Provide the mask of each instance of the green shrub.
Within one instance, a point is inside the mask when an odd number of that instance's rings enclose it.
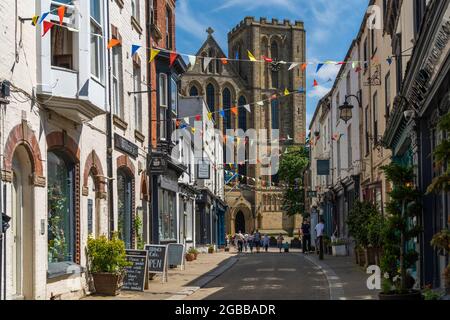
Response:
[[[197,254],[199,253],[197,249],[193,247],[190,247],[187,253],[193,254]]]
[[[93,273],[112,273],[119,274],[123,272],[125,267],[131,265],[126,259],[125,245],[123,241],[119,239],[116,233],[114,233],[110,241],[106,236],[103,235],[96,239],[89,237],[87,247],[87,253],[90,264],[90,271]]]

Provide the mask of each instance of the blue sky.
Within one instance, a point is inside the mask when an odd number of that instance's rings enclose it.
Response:
[[[357,34],[369,0],[178,0],[176,12],[176,31],[177,51],[186,54],[195,54],[207,36],[206,30],[210,25],[215,31],[214,36],[226,54],[228,52],[227,43],[227,33],[246,16],[265,17],[269,19],[276,18],[280,20],[286,19],[304,21],[307,38],[307,60],[312,62],[329,60],[336,61],[344,59],[351,42]],[[340,66],[326,65],[316,74],[316,67],[312,66],[307,69],[307,123],[308,125],[318,101],[330,88],[333,82],[327,82],[330,78],[334,79]],[[312,83],[315,78],[319,82],[319,86],[312,89]]]

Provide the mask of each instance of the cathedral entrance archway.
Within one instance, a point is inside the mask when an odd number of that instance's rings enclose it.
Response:
[[[242,231],[240,232],[245,233],[246,229],[245,226],[245,218],[243,213],[241,212],[243,211],[239,211],[236,215],[235,220],[235,228],[236,232]]]

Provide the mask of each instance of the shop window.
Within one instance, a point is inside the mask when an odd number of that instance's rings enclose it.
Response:
[[[176,193],[163,189],[159,189],[159,237],[160,241],[176,241]]]
[[[122,170],[118,170],[117,175],[117,192],[118,196],[117,200],[118,212],[118,228],[119,238],[125,242],[125,245],[128,249],[132,247],[132,184],[132,180],[127,173]]]
[[[75,165],[62,154],[55,152],[49,152],[47,157],[48,165],[48,226],[48,263],[65,262],[74,262],[75,252],[75,185]]]

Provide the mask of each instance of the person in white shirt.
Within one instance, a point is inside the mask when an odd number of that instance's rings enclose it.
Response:
[[[316,235],[319,248],[319,259],[322,260],[323,260],[323,241],[324,223],[324,219],[322,218],[320,218],[320,222],[315,226]]]

